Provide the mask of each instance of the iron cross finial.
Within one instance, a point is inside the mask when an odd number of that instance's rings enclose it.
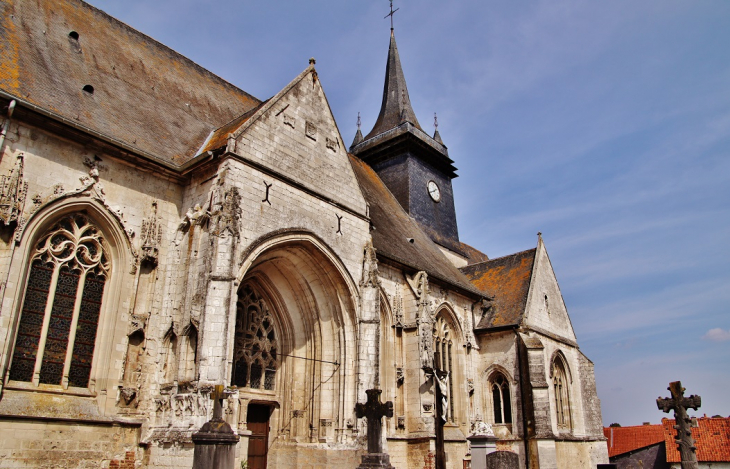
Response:
[[[357,125],[358,130],[360,130],[361,126],[361,119],[360,112],[358,112]]]
[[[437,113],[434,113],[434,126],[437,131],[439,123],[438,125]]]
[[[390,13],[383,18],[387,18],[390,17],[391,25],[391,30],[395,29],[394,28],[393,19],[395,11],[396,13],[399,9],[400,8],[395,8],[397,9],[393,10],[393,0],[390,0]]]

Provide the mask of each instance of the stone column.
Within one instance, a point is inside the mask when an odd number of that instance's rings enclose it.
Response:
[[[363,275],[360,284],[361,302],[360,309],[358,347],[358,401],[363,401],[367,399],[366,390],[380,387],[379,371],[380,351],[380,283],[375,250],[370,240],[364,248]]]

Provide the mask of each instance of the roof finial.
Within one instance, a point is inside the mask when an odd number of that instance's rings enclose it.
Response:
[[[387,18],[390,17],[391,25],[391,31],[395,30],[394,29],[394,26],[393,21],[394,13],[398,11],[400,9],[398,8],[394,10],[393,9],[393,0],[390,0],[390,13],[383,18]]]
[[[358,112],[357,123],[357,127],[359,131],[361,128],[361,119],[360,112]]]
[[[437,114],[438,113],[434,112],[434,125],[435,129],[434,133],[433,138],[436,142],[442,145],[444,145],[443,141],[438,130],[438,125],[439,127],[438,121]]]

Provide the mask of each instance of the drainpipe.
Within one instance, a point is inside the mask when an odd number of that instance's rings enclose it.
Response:
[[[529,385],[529,381],[526,385],[524,382],[525,378],[529,380],[529,376],[523,376],[522,371],[523,371],[522,362],[522,356],[520,348],[520,341],[517,328],[513,329],[515,336],[515,343],[517,355],[518,368],[520,371],[520,381],[522,384],[520,387],[520,398],[523,433],[523,437],[525,453],[525,468],[529,469],[530,465],[530,454],[527,423],[525,395],[523,391],[525,386]]]
[[[10,118],[12,117],[13,112],[16,105],[16,100],[12,99],[8,107],[7,114],[7,118],[3,124],[2,129],[0,132],[0,151],[4,142],[7,131],[9,127],[10,122]]]

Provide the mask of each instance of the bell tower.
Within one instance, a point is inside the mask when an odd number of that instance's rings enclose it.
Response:
[[[458,233],[451,180],[457,177],[455,168],[437,130],[431,137],[421,127],[412,108],[399,56],[393,29],[391,33],[382,103],[379,115],[373,128],[364,138],[359,128],[349,151],[372,167],[408,214],[415,219],[434,242],[447,249],[463,255]]]

